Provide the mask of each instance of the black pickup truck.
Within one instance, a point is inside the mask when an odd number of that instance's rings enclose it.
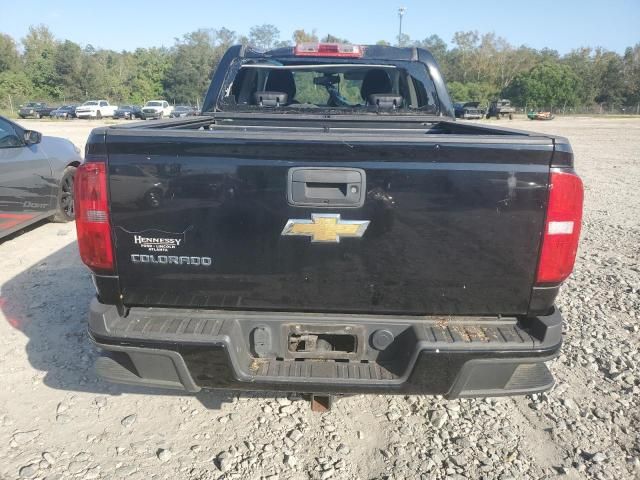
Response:
[[[423,49],[333,44],[303,44],[262,53],[241,45],[230,48],[219,63],[198,117],[94,128],[87,142],[86,161],[76,173],[76,216],[80,255],[93,273],[97,294],[90,307],[89,334],[104,353],[96,362],[97,373],[110,381],[196,391],[207,389],[295,391],[319,395],[347,393],[395,393],[440,394],[449,397],[525,394],[549,389],[555,381],[544,363],[558,355],[562,340],[562,317],[553,305],[560,286],[572,271],[580,234],[583,188],[574,170],[572,150],[566,138],[456,122],[444,81],[432,56]]]
[[[45,103],[39,102],[30,102],[25,105],[21,106],[18,112],[19,117],[23,119],[30,117],[38,119],[44,117],[49,117],[56,107],[49,106]]]

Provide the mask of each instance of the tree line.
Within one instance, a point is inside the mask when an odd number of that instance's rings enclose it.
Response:
[[[106,98],[115,103],[129,103],[140,104],[149,99],[163,98],[173,103],[199,104],[210,81],[210,75],[228,47],[236,43],[248,44],[260,49],[288,46],[303,41],[348,42],[330,34],[321,37],[314,31],[296,30],[290,40],[282,40],[277,26],[266,24],[252,27],[246,36],[227,29],[200,29],[177,38],[171,47],[145,48],[119,52],[59,39],[44,25],[32,26],[24,38],[18,40],[0,32],[0,108],[7,109],[27,100],[43,100],[58,103],[78,102],[91,98]],[[598,47],[577,48],[564,55],[547,48],[539,50],[524,46],[515,46],[493,33],[480,34],[476,31],[456,32],[449,46],[439,35],[431,35],[422,40],[413,40],[405,35],[395,40],[395,45],[423,47],[429,49],[439,63],[454,101],[479,101],[484,103],[497,98],[509,98],[518,106],[530,108],[560,109],[597,106],[608,110],[621,107],[640,108],[640,43],[627,48],[623,55]],[[378,44],[391,44],[383,39]]]

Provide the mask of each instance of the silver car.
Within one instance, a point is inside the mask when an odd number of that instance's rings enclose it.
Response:
[[[40,132],[24,129],[18,124],[0,116],[0,239],[30,224],[47,218],[57,222],[66,222],[74,220],[73,195],[73,183],[76,169],[83,161],[78,148],[71,142],[63,138],[43,136]]]

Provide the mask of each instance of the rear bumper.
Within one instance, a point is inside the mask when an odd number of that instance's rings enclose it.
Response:
[[[331,394],[350,393],[422,394],[444,395],[449,398],[527,394],[548,390],[555,381],[544,363],[557,355],[561,345],[562,316],[556,311],[550,315],[524,319],[477,317],[409,317],[309,314],[133,308],[127,317],[121,317],[115,307],[94,301],[90,305],[89,336],[104,353],[96,362],[97,373],[108,381],[177,389],[194,392],[204,389],[260,390]],[[358,339],[358,352],[339,359],[303,358],[287,349],[287,331],[309,326],[316,330],[348,327]],[[385,330],[392,340],[386,348],[376,349],[375,333]]]

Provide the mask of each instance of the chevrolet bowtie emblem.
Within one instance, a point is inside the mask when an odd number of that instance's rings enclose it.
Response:
[[[281,235],[286,236],[306,236],[311,237],[311,242],[316,243],[339,243],[341,238],[356,237],[362,237],[371,221],[342,220],[340,214],[311,214],[311,220],[307,219],[290,219],[287,223],[282,231]]]

